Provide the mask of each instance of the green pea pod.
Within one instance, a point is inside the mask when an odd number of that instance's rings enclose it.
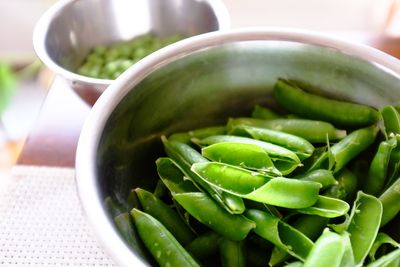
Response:
[[[382,141],[379,146],[377,151],[371,163],[368,174],[367,178],[363,184],[363,191],[369,194],[376,195],[380,194],[384,187],[387,176],[388,167],[391,153],[393,149],[397,146],[397,140],[394,136],[387,141]]]
[[[400,134],[400,115],[396,109],[392,106],[391,105],[381,108],[380,111],[381,115],[383,119],[386,135],[388,136],[392,133],[396,134]]]
[[[218,143],[202,148],[202,155],[207,158],[213,161],[221,162],[245,168],[259,171],[267,174],[276,175],[280,176],[281,174],[274,166],[270,158],[265,150],[260,147],[256,145],[243,143],[231,142],[225,142],[221,143]]]
[[[169,232],[171,232],[181,245],[186,245],[192,241],[196,237],[191,230],[181,219],[178,213],[169,206],[156,197],[152,193],[140,188],[135,189],[143,210],[143,211],[152,216],[163,224]]]
[[[214,254],[218,251],[220,236],[214,232],[208,232],[208,233],[201,235],[196,238],[190,243],[185,247],[187,251],[196,257],[196,258],[201,259],[210,256]]]
[[[274,96],[278,103],[291,112],[302,117],[330,122],[336,125],[355,127],[361,127],[371,125],[377,122],[380,117],[378,111],[370,107],[363,105],[331,99],[308,93],[296,86],[280,78],[274,86]]]
[[[391,220],[399,213],[400,209],[400,179],[398,178],[379,198],[382,204],[383,208],[383,212],[381,224],[381,227],[385,225]]]
[[[144,259],[149,259],[148,251],[144,248],[143,244],[135,228],[130,215],[128,214],[130,213],[122,213],[114,218],[114,221],[119,233],[120,233],[130,248],[137,254]]]
[[[173,194],[174,199],[190,214],[200,222],[213,230],[222,236],[234,240],[243,240],[248,235],[249,231],[255,227],[255,223],[242,215],[230,213],[221,207],[214,201],[204,193],[198,192],[196,193],[185,193]]]
[[[398,264],[397,266],[400,256],[400,248],[397,249],[381,257],[377,260],[367,265],[367,267],[390,267],[390,263],[391,264],[396,261],[396,265],[391,265],[394,267],[400,266]]]
[[[192,170],[209,183],[223,190],[240,197],[280,207],[293,208],[305,208],[314,205],[318,198],[318,192],[321,186],[318,182],[304,181],[279,177],[274,178],[252,172],[242,168],[215,162],[208,162],[206,163],[197,163],[192,165]]]
[[[296,211],[303,214],[317,215],[323,217],[329,218],[333,218],[345,215],[345,214],[349,211],[350,207],[347,203],[347,202],[334,198],[332,198],[324,196],[319,196],[317,202],[312,206],[306,208],[298,209]]]
[[[211,127],[201,128],[193,130],[187,132],[175,133],[170,136],[169,136],[168,140],[173,141],[178,141],[183,143],[190,144],[191,143],[191,139],[201,139],[214,135],[221,135],[226,133],[226,129],[225,126],[215,126]]]
[[[259,105],[255,105],[252,112],[251,116],[252,118],[265,119],[274,119],[282,117],[282,116],[267,108]]]
[[[226,238],[222,238],[219,246],[221,261],[221,266],[224,267],[242,267],[246,266],[246,262],[244,240],[238,241],[233,241]]]
[[[237,118],[233,119],[229,119],[227,126],[228,132],[237,127],[243,125],[251,126],[269,129],[283,132],[297,136],[303,138],[308,141],[312,143],[325,143],[327,138],[332,141],[339,140],[346,136],[346,131],[336,129],[333,125],[328,122],[304,119],[278,119],[266,120],[251,118]]]
[[[344,167],[345,167],[348,162],[354,158],[371,145],[374,141],[378,131],[378,128],[374,126],[360,129],[354,131],[337,143],[330,148],[335,160],[335,163],[333,171],[335,173],[339,171]]]
[[[345,251],[345,243],[342,236],[336,233],[332,232],[327,228],[322,234],[316,241],[304,263],[304,267],[328,266],[331,267],[339,267],[343,256]]]
[[[338,184],[332,186],[326,190],[323,194],[324,196],[336,198],[343,200],[347,200],[353,196],[356,192],[358,188],[358,178],[352,172],[345,168],[342,169],[342,170],[335,174]]]
[[[158,174],[163,182],[170,191],[171,193],[175,193],[194,192],[199,191],[189,179],[184,179],[184,174],[178,166],[172,159],[168,158],[159,158],[156,162]]]
[[[362,264],[372,246],[377,235],[381,223],[382,211],[382,205],[378,198],[359,191],[356,199],[353,205],[350,216],[347,231],[350,235],[351,244],[353,249],[355,264],[358,265]]]
[[[315,215],[309,215],[303,214],[291,225],[310,239],[310,240],[315,241],[321,234],[323,230],[327,225],[329,218],[322,217]],[[284,250],[278,247],[274,247],[269,261],[269,265],[272,266],[280,265],[283,262],[289,259],[290,255]]]
[[[303,262],[299,261],[294,261],[296,262],[287,263],[289,264],[284,265],[284,267],[303,267]]]
[[[242,199],[236,196],[230,194],[226,192],[222,191],[215,187],[210,185],[202,180],[198,175],[190,170],[192,164],[199,162],[209,162],[203,156],[187,144],[182,143],[174,141],[168,141],[165,137],[161,137],[167,154],[173,159],[174,159],[181,168],[185,175],[185,176],[189,178],[203,190],[204,190],[210,194],[210,196],[229,212],[234,214],[238,214],[243,213],[245,207]]]
[[[133,218],[139,235],[143,242],[160,266],[180,266],[184,267],[191,266],[200,266],[192,257],[179,243],[169,231],[157,220],[150,215],[135,209],[130,212]]]
[[[372,247],[371,248],[369,252],[369,257],[371,261],[375,261],[376,259],[376,253],[381,246],[385,244],[388,244],[394,247],[399,248],[400,246],[400,244],[393,239],[388,235],[382,232],[379,232],[377,236]]]
[[[352,267],[356,266],[354,259],[354,255],[349,234],[347,232],[343,232],[341,235],[344,241],[345,245],[345,249],[340,265],[340,267]]]
[[[298,175],[293,178],[296,179],[307,181],[312,181],[317,182],[321,184],[321,189],[325,189],[327,188],[338,184],[338,182],[333,175],[331,171],[323,169],[318,169],[311,171],[304,174]]]
[[[158,180],[155,188],[153,193],[155,197],[160,198],[166,197],[168,193],[168,189],[162,181],[163,180]]]
[[[141,209],[140,202],[134,189],[132,189],[129,193],[126,203],[127,207],[127,211],[129,211],[133,209],[134,208]],[[161,181],[160,179],[159,181]]]
[[[255,245],[251,244],[248,243],[250,242],[246,242],[245,252],[246,258],[246,262],[247,266],[258,267],[263,267],[268,266],[269,251]]]
[[[256,145],[260,147],[266,151],[269,156],[273,161],[276,168],[284,175],[288,174],[296,168],[301,165],[301,161],[295,153],[287,149],[277,145],[263,141],[255,140],[251,138],[235,136],[231,135],[216,135],[205,138],[199,141],[199,144],[204,145],[210,145],[218,143],[228,142],[232,142],[250,144]]]
[[[309,239],[303,234],[288,224],[284,222],[278,218],[268,213],[259,210],[251,209],[247,209],[245,212],[245,216],[255,222],[257,226],[254,230],[256,234],[264,238],[280,248],[285,250],[286,252],[300,260],[305,260],[313,246],[313,242]]]
[[[242,125],[233,129],[231,133],[235,133],[236,130],[247,133],[249,135],[253,138],[259,140],[272,143],[286,148],[296,153],[297,156],[302,160],[311,156],[314,150],[314,148],[312,144],[303,138],[290,134],[279,131],[257,127],[244,125]]]

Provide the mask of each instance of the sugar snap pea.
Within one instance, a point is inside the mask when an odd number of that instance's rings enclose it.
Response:
[[[311,156],[314,150],[314,148],[312,144],[303,138],[290,134],[274,130],[267,129],[258,127],[244,125],[240,125],[235,128],[231,129],[230,133],[233,134],[238,131],[240,132],[244,132],[253,138],[259,140],[272,143],[286,148],[296,153],[297,156],[302,160]]]
[[[173,196],[178,203],[190,214],[200,222],[213,230],[222,236],[234,240],[242,240],[247,236],[251,229],[255,228],[255,223],[242,215],[236,214],[232,214],[227,211],[214,202],[213,200],[204,193],[198,192],[194,193],[183,193],[173,194]]]
[[[312,143],[325,143],[328,136],[330,141],[336,141],[341,139],[346,136],[346,131],[337,129],[331,124],[327,122],[321,121],[312,120],[304,119],[276,119],[266,120],[251,118],[232,118],[228,120],[227,128],[228,132],[232,129],[240,125],[245,125],[252,126],[285,132],[302,138]]]
[[[239,241],[236,241],[230,240],[226,238],[222,238],[219,246],[221,261],[221,266],[224,267],[242,267],[246,266],[245,247],[244,242],[243,240]]]
[[[197,163],[192,165],[192,170],[196,173],[203,179],[209,183],[223,190],[240,197],[276,206],[290,208],[304,208],[309,207],[316,203],[318,199],[318,193],[321,186],[319,183],[279,177],[274,178],[259,174],[257,174],[245,169],[221,163],[213,162],[207,162],[205,163]]]
[[[187,251],[196,257],[196,258],[201,259],[210,256],[214,254],[218,251],[219,243],[219,242],[221,238],[219,235],[212,231],[209,232],[204,234],[196,238],[185,247]]]
[[[275,167],[270,158],[265,150],[258,146],[253,144],[242,143],[234,142],[221,142],[223,143],[218,143],[202,148],[202,155],[207,158],[213,161],[221,162],[249,169],[257,170],[258,171],[273,175],[282,175]]]
[[[134,189],[133,189],[131,190],[130,190],[126,203],[127,207],[127,211],[129,211],[133,209],[134,208],[140,209],[140,202]],[[159,181],[161,181],[160,179]]]
[[[274,87],[274,96],[278,103],[291,112],[302,117],[330,122],[336,125],[344,126],[357,127],[369,126],[377,122],[380,117],[378,111],[370,107],[363,105],[331,99],[308,93],[296,86],[281,79],[277,81]]]
[[[251,114],[251,115],[253,118],[264,119],[273,119],[282,117],[282,116],[267,108],[259,105],[255,105],[255,106]]]
[[[323,194],[325,196],[332,197],[344,200],[346,200],[346,201],[352,197],[356,192],[358,188],[358,178],[350,171],[346,168],[343,168],[342,170],[335,174],[335,177],[338,183],[337,184],[332,186],[326,190]]]
[[[134,208],[131,212],[133,218],[139,235],[143,241],[143,242],[160,266],[170,267],[171,266],[180,266],[184,267],[191,266],[200,266],[192,257],[179,243],[174,237],[161,223],[151,216]]]
[[[333,267],[339,267],[343,256],[345,251],[345,243],[342,236],[329,230],[330,229],[325,229],[321,236],[317,239],[308,256],[305,261],[303,266],[306,267],[326,266]]]
[[[289,225],[278,218],[268,213],[259,210],[251,209],[246,209],[245,216],[255,222],[257,226],[254,230],[255,233],[260,236],[271,242],[275,245],[285,250],[286,252],[300,260],[304,260],[307,256],[313,246],[313,242],[309,239],[303,234],[299,231]]]
[[[194,233],[191,230],[181,219],[176,211],[156,197],[152,193],[140,188],[135,189],[136,192],[142,207],[142,211],[143,211],[152,216],[164,225],[167,230],[176,238],[178,242],[184,246],[191,242],[195,237]]]
[[[394,267],[398,266],[400,255],[400,248],[397,249],[383,256],[367,265],[367,267]],[[394,262],[396,263],[394,265],[390,265]]]
[[[345,215],[349,211],[350,207],[347,203],[347,202],[334,198],[319,195],[317,202],[312,206],[295,210],[298,212],[304,214],[317,215],[322,217],[333,218]]]
[[[397,138],[393,137],[386,141],[382,141],[379,145],[378,149],[371,163],[368,174],[367,179],[363,183],[363,189],[366,193],[374,195],[379,195],[382,191],[384,187],[387,176],[388,167],[392,150],[397,146]]]
[[[389,188],[385,190],[381,196],[379,196],[379,200],[381,201],[383,208],[383,212],[382,217],[381,226],[383,226],[389,222],[391,220],[399,213],[400,209],[400,179],[398,178]]]
[[[312,181],[317,182],[321,184],[321,189],[325,189],[329,187],[331,187],[338,184],[338,182],[333,175],[331,171],[323,169],[317,169],[312,171],[311,171],[304,174],[298,175],[294,177],[296,179],[308,181]]]
[[[393,247],[400,248],[400,244],[393,239],[388,235],[382,232],[379,232],[377,236],[372,247],[371,248],[369,252],[369,259],[370,257],[371,261],[375,261],[376,259],[376,254],[379,248],[383,245],[388,244],[392,246]]]
[[[382,116],[386,133],[388,137],[392,133],[396,134],[400,134],[400,115],[396,109],[392,106],[390,105],[384,107],[380,109],[380,112]]]
[[[189,144],[191,143],[191,139],[201,139],[214,135],[219,135],[226,134],[226,130],[225,126],[214,126],[210,127],[207,127],[193,130],[186,132],[175,133],[171,135],[168,139],[171,141],[177,141]]]

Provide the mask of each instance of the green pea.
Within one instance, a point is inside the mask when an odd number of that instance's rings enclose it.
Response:
[[[225,191],[240,197],[280,207],[293,208],[303,208],[311,206],[317,202],[318,198],[318,192],[321,186],[318,182],[304,181],[279,177],[274,178],[263,175],[238,167],[221,163],[213,162],[206,162],[204,163],[197,163],[192,165],[192,170],[196,173],[203,179],[209,183]]]
[[[313,246],[313,242],[307,238],[304,234],[292,227],[288,224],[276,217],[268,213],[259,210],[251,209],[247,209],[245,213],[246,217],[247,217],[256,223],[256,227],[253,231],[258,235],[264,238],[285,251],[298,259],[303,260],[305,259]]]
[[[237,131],[244,132],[254,139],[272,143],[286,148],[296,153],[297,156],[302,160],[311,156],[314,150],[313,145],[306,140],[300,137],[290,134],[285,133],[277,131],[258,127],[242,125],[232,129],[230,133],[234,135]]]
[[[149,192],[140,188],[135,189],[135,190],[141,204],[143,211],[152,216],[164,225],[167,230],[177,239],[180,244],[185,245],[191,242],[195,237],[195,236],[191,230],[181,219],[176,211]]]
[[[308,181],[312,181],[317,182],[321,184],[321,189],[325,189],[329,187],[331,187],[338,184],[338,182],[333,175],[331,171],[323,169],[317,169],[312,171],[311,171],[304,174],[298,175],[294,177],[296,179]]]
[[[308,93],[302,90],[296,86],[280,79],[277,82],[274,87],[274,96],[278,103],[291,112],[302,117],[319,120],[330,122],[336,125],[355,127],[360,127],[372,125],[378,121],[380,117],[378,111],[370,107],[363,105],[331,99]]]
[[[139,235],[143,242],[160,266],[170,267],[171,266],[180,266],[184,267],[191,266],[200,266],[184,248],[179,243],[174,237],[158,220],[147,214],[134,208],[131,212]]]
[[[397,134],[400,134],[400,115],[396,109],[392,106],[389,105],[384,107],[380,110],[383,120],[386,133],[388,137],[391,133]]]
[[[400,209],[400,179],[397,179],[389,188],[385,190],[383,194],[379,197],[380,202],[381,201],[383,208],[383,213],[382,217],[381,226],[383,226],[391,220],[399,213]]]
[[[185,247],[187,251],[199,259],[205,258],[214,254],[218,251],[219,245],[219,244],[221,237],[216,233],[212,231],[211,231],[195,238],[194,240]]]
[[[255,223],[242,215],[229,213],[204,193],[197,192],[195,193],[183,193],[173,194],[174,199],[190,214],[200,222],[213,230],[222,236],[234,240],[242,240],[247,236],[251,229],[255,228]]]
[[[221,261],[221,266],[224,267],[242,267],[246,266],[245,248],[243,240],[239,241],[236,241],[230,240],[226,238],[222,238],[219,246]]]
[[[276,175],[282,175],[275,167],[267,153],[260,147],[256,145],[243,143],[229,142],[224,142],[222,143],[218,143],[202,148],[202,155],[207,158],[213,161],[221,162],[245,168],[259,171],[267,174]]]
[[[282,117],[273,111],[265,107],[263,107],[259,105],[255,105],[255,106],[252,112],[251,117],[259,119],[276,119]]]
[[[333,218],[345,215],[349,211],[350,207],[346,202],[335,198],[332,198],[324,196],[319,196],[317,202],[312,206],[295,210],[298,212],[304,214],[317,215],[322,217]]]
[[[384,187],[387,176],[388,167],[392,150],[397,146],[397,140],[394,136],[390,140],[381,142],[375,155],[371,163],[368,174],[367,178],[363,184],[363,189],[367,194],[377,195],[381,193]]]
[[[303,266],[306,267],[326,266],[335,267],[339,267],[343,256],[345,251],[345,243],[342,237],[338,234],[333,232],[328,229],[325,229],[321,236],[317,239],[315,243],[305,261]]]
[[[304,119],[276,119],[266,120],[251,118],[236,118],[229,120],[227,126],[228,132],[239,125],[244,125],[257,127],[269,129],[283,132],[297,136],[302,138],[312,143],[325,143],[328,137],[330,141],[334,141],[339,140],[346,136],[346,131],[337,129],[331,124],[327,122],[321,121],[312,120]]]

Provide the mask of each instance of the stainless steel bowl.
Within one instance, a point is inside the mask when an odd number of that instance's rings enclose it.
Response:
[[[58,2],[45,13],[36,25],[33,36],[34,48],[39,58],[54,72],[66,78],[80,95],[86,97],[93,93],[98,96],[113,80],[93,78],[80,75],[75,72],[91,49],[96,45],[128,40],[140,35],[151,32],[159,36],[164,36],[176,34],[181,34],[185,36],[191,36],[207,32],[225,29],[229,28],[230,20],[226,8],[220,0],[139,0],[132,1],[119,0],[63,0]]]
[[[109,216],[102,203],[106,195],[115,194],[120,201],[125,201],[129,189],[136,186],[150,188],[154,186],[157,176],[154,162],[162,153],[159,135],[226,122],[227,117],[248,114],[254,104],[275,105],[270,91],[278,77],[293,79],[320,89],[323,93],[345,99],[378,107],[398,101],[400,97],[400,62],[395,58],[369,47],[310,32],[279,29],[253,29],[211,33],[190,38],[160,50],[141,61],[118,78],[100,98],[93,108],[80,137],[76,160],[76,176],[81,200],[87,216],[98,237],[115,261],[122,266],[139,266],[147,264],[128,248],[115,229]]]

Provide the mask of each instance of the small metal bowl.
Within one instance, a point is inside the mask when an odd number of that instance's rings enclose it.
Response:
[[[33,36],[34,48],[38,56],[51,70],[67,79],[78,94],[85,98],[96,98],[111,84],[112,80],[89,77],[80,75],[75,72],[91,49],[97,45],[129,40],[137,36],[151,32],[158,36],[165,36],[179,34],[187,37],[207,32],[225,29],[229,28],[230,20],[226,8],[220,0],[139,0],[132,1],[120,0],[63,0],[58,2],[45,13],[36,25]]]
[[[400,61],[373,48],[306,31],[275,29],[256,30],[252,29],[210,33],[186,39],[162,49],[145,58],[120,76],[99,99],[94,106],[80,136],[76,160],[76,176],[80,198],[87,216],[98,237],[108,252],[120,266],[143,266],[149,264],[127,246],[114,227],[111,216],[103,206],[103,199],[111,194],[124,203],[130,189],[139,186],[153,191],[157,178],[155,160],[164,154],[160,140],[160,135],[202,127],[227,123],[227,118],[248,115],[256,103],[272,107],[276,104],[272,95],[272,88],[278,78],[292,79],[320,89],[322,94],[335,96],[342,99],[370,105],[378,108],[388,104],[393,104],[400,99]]]

